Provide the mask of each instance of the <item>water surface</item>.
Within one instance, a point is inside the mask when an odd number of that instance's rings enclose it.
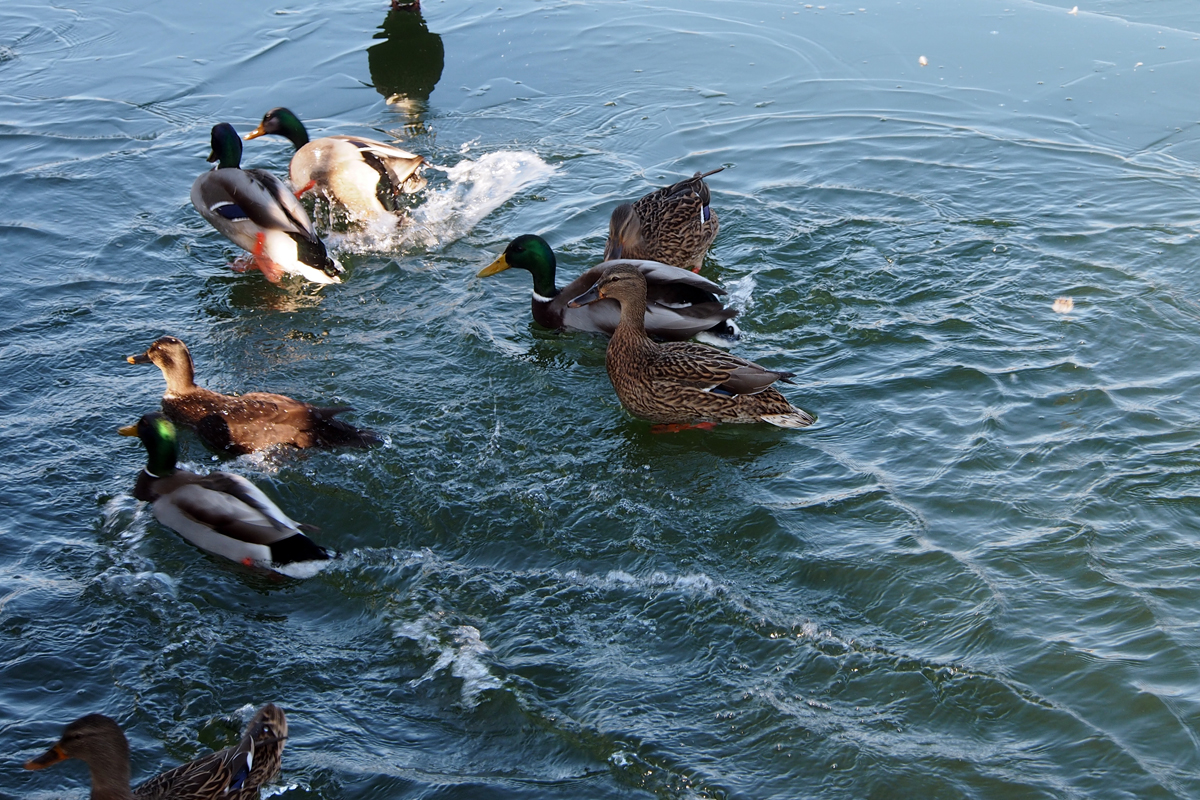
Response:
[[[0,569],[0,794],[30,797],[87,796],[81,764],[28,774],[17,768],[84,712],[110,713],[129,731],[136,779],[230,743],[254,706],[272,700],[287,708],[292,729],[276,794],[296,798],[542,798],[1191,797],[1200,794],[1200,655],[1192,626],[1200,595],[1197,339],[1200,15],[1192,3],[1109,0],[1071,13],[1067,3],[571,2],[528,0],[489,6],[426,1],[420,17],[388,17],[385,4],[83,3],[67,9],[13,0],[0,8],[0,228],[6,279],[0,311],[0,477],[5,487]],[[541,331],[529,319],[526,276],[472,277],[517,233],[540,232],[557,249],[564,278],[597,260],[612,207],[692,172],[723,167],[710,181],[722,229],[703,271],[728,286],[742,314],[738,354],[798,374],[787,396],[820,417],[806,432],[734,426],[662,437],[621,411],[603,370],[603,339]],[[218,464],[252,478],[345,558],[310,581],[279,580],[202,554],[164,528],[129,494],[144,451],[114,431],[158,405],[160,375],[123,361],[166,332],[190,344],[202,383],[221,390],[265,389],[359,409],[352,418],[387,435],[388,445],[368,452],[273,453]],[[188,204],[217,120],[248,130],[274,105],[294,108],[314,131],[394,138],[439,166],[408,230],[334,237],[349,279],[325,290],[230,272],[235,251]],[[267,138],[246,144],[246,163],[285,171],[289,144]],[[196,470],[219,466],[188,434],[182,458]]]

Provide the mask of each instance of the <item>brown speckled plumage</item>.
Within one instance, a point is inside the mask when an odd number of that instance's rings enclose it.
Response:
[[[652,260],[699,272],[704,256],[719,230],[717,215],[710,207],[710,190],[702,179],[724,169],[720,168],[703,174],[698,172],[692,177],[648,194],[632,204],[623,204],[612,212],[604,257],[605,261],[619,258]]]
[[[236,396],[223,394],[197,386],[194,381],[194,368],[187,346],[176,337],[164,336],[154,342],[144,354],[128,357],[128,362],[138,364],[153,363],[161,369],[168,384],[161,403],[165,415],[177,424],[193,428],[210,447],[236,455],[240,455],[280,444],[301,447],[370,446],[379,443],[379,438],[369,431],[358,429],[334,417],[350,407],[318,407],[279,394],[254,392]]]
[[[69,724],[58,742],[44,754],[26,763],[26,769],[40,769],[68,758],[77,758],[87,763],[91,774],[91,800],[252,800],[259,797],[259,787],[273,779],[279,772],[283,747],[288,734],[286,718],[282,710],[272,703],[260,708],[245,730],[238,744],[162,773],[131,789],[128,742],[122,730],[111,718],[98,714],[87,715]]]
[[[815,421],[811,415],[791,405],[771,384],[792,377],[792,373],[774,371],[712,347],[692,342],[656,343],[646,335],[643,323],[646,300],[646,282],[638,271],[623,265],[611,266],[591,290],[571,302],[583,305],[602,298],[615,299],[621,304],[621,319],[606,351],[606,367],[613,386],[622,404],[634,415],[659,423],[688,424],[704,422],[765,422],[782,427],[806,427]]]

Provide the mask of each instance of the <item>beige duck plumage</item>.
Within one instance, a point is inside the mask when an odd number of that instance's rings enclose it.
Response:
[[[101,714],[89,714],[69,724],[58,742],[42,755],[25,763],[25,769],[38,770],[70,758],[77,758],[87,763],[91,776],[91,800],[252,800],[259,797],[259,787],[273,779],[279,772],[283,747],[288,735],[286,716],[278,706],[269,703],[261,708],[247,726],[238,744],[162,773],[131,789],[129,746],[123,731],[115,721]]]
[[[738,423],[764,422],[786,428],[806,427],[816,421],[810,414],[793,406],[771,385],[780,380],[787,381],[794,373],[774,371],[712,347],[692,342],[654,342],[645,333],[646,280],[638,270],[619,264],[608,268],[598,282],[587,292],[571,301],[571,306],[581,306],[607,298],[620,302],[621,319],[606,349],[606,368],[621,404],[634,415],[660,424],[689,425],[725,422]]]
[[[366,447],[380,443],[377,435],[334,418],[337,414],[350,410],[347,406],[319,407],[274,393],[252,392],[236,396],[223,394],[195,385],[194,366],[187,346],[175,336],[164,336],[154,342],[144,353],[128,357],[127,362],[134,364],[156,364],[168,383],[161,403],[166,416],[177,424],[192,428],[211,448],[239,455],[281,444],[302,448],[351,446]]]
[[[626,203],[617,207],[611,215],[604,257],[605,261],[624,258],[652,260],[699,273],[705,254],[719,231],[718,217],[710,205],[710,191],[703,179],[725,169],[719,168],[703,174],[698,172],[692,177],[647,194],[632,204]]]
[[[401,209],[401,196],[419,191],[427,184],[419,173],[425,161],[421,156],[369,138],[345,135],[329,136],[310,141],[306,128],[294,113],[282,106],[267,111],[258,127],[244,138],[249,139],[272,134],[285,136],[296,149],[289,166],[289,176],[298,196],[313,191],[359,218],[394,213]]]

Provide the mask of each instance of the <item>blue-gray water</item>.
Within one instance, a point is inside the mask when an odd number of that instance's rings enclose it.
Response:
[[[1200,9],[1192,2],[990,2],[809,3],[750,1],[424,3],[423,19],[388,19],[383,0],[289,4],[87,1],[70,7],[11,0],[0,6],[0,484],[0,748],[2,796],[85,797],[86,775],[78,761],[33,774],[19,770],[76,716],[101,710],[127,727],[137,779],[232,742],[252,706],[272,700],[287,708],[292,730],[276,792],[291,798],[1179,798],[1200,796],[1200,421],[1200,270]],[[620,409],[603,370],[603,339],[536,330],[529,318],[527,275],[473,278],[515,234],[538,231],[558,248],[564,278],[597,260],[612,207],[687,174],[726,165],[710,182],[722,227],[704,272],[731,287],[745,334],[734,352],[798,374],[786,395],[821,419],[804,432],[738,426],[659,436]],[[164,384],[156,370],[123,362],[165,332],[191,344],[202,384],[224,390],[264,389],[358,408],[352,419],[387,435],[376,451],[285,453],[229,461],[346,556],[310,581],[279,580],[200,553],[156,522],[129,493],[145,453],[114,430],[156,406]],[[187,202],[217,120],[248,130],[274,105],[294,108],[314,132],[394,137],[439,166],[413,229],[394,237],[351,236],[335,246],[350,275],[324,290],[229,271],[235,252]],[[247,143],[245,163],[285,171],[289,144],[270,138]],[[188,434],[182,458],[196,469],[218,466]]]

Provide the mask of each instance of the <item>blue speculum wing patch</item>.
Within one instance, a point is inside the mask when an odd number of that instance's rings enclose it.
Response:
[[[250,219],[245,211],[233,203],[227,202],[225,203],[214,204],[212,210],[223,217],[232,221],[238,221]]]

